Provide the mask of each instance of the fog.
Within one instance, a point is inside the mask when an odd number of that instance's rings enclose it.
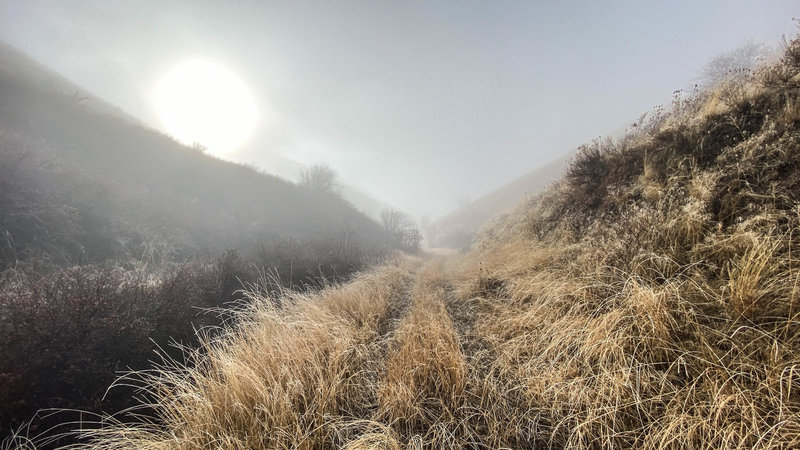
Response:
[[[417,216],[439,217],[466,199],[475,199],[597,137],[620,129],[657,104],[668,103],[674,89],[692,87],[704,64],[717,54],[749,41],[778,46],[782,35],[795,31],[793,1],[617,2],[239,2],[173,2],[45,1],[33,3],[5,0],[0,7],[0,38],[151,126],[166,131],[153,104],[157,83],[175,66],[191,59],[209,60],[235,74],[253,95],[256,117],[250,137],[226,156],[293,180],[302,166],[323,161],[337,171],[345,184]]]

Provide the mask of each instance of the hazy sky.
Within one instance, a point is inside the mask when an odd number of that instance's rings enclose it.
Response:
[[[337,170],[346,182],[413,214],[436,217],[452,209],[465,198],[477,198],[589,140],[625,126],[654,105],[668,103],[673,90],[692,85],[706,61],[749,40],[778,46],[782,35],[799,31],[791,18],[800,12],[800,1],[528,1],[386,1],[251,2],[151,1],[32,1],[0,0],[0,38],[154,127],[162,127],[153,108],[153,92],[158,81],[171,68],[194,57],[214,61],[238,75],[254,94],[259,117],[251,140],[231,156],[289,176],[282,158],[304,163],[324,161]]]

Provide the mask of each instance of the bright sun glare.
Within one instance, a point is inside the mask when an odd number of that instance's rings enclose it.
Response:
[[[249,138],[255,124],[257,113],[251,93],[242,81],[231,71],[220,65],[205,61],[196,60],[187,62],[175,67],[162,77],[156,88],[154,97],[155,109],[167,132],[180,141],[189,145],[198,143],[204,146],[214,155],[223,155],[240,146]]]

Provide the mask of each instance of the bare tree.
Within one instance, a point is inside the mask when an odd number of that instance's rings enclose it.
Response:
[[[393,209],[386,209],[381,212],[380,217],[383,226],[389,234],[395,247],[405,251],[414,253],[418,251],[422,237],[420,232],[410,217],[401,211]]]
[[[302,186],[319,191],[332,192],[337,188],[337,173],[329,166],[322,163],[316,163],[301,171],[299,184]]]

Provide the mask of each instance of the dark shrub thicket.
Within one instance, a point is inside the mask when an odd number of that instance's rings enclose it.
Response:
[[[248,256],[230,249],[213,260],[167,265],[159,269],[87,266],[58,269],[45,273],[8,270],[0,278],[0,378],[0,421],[4,436],[28,420],[35,419],[26,435],[35,436],[51,425],[80,415],[64,412],[45,420],[33,416],[39,409],[66,408],[90,412],[117,411],[132,405],[133,388],[122,386],[106,390],[127,369],[144,369],[161,355],[181,361],[184,353],[174,343],[194,348],[198,343],[196,329],[211,329],[222,324],[225,318],[217,308],[228,307],[240,297],[238,291],[245,285],[260,282],[266,289],[276,292],[288,288],[304,290],[321,286],[324,279],[341,279],[361,268],[365,262],[341,243],[320,242],[303,244],[290,240],[281,240],[262,245]]]
[[[166,344],[169,336],[179,341],[192,340],[193,326],[204,325],[208,320],[194,308],[214,306],[208,300],[223,297],[219,287],[217,267],[195,263],[175,267],[157,275],[140,270],[124,270],[118,267],[108,268],[78,267],[60,270],[47,274],[6,273],[0,281],[0,334],[0,385],[5,386],[0,393],[0,420],[6,429],[28,419],[40,408],[72,408],[98,411],[102,408],[122,406],[122,398],[112,398],[104,404],[100,401],[104,392],[121,370],[131,367],[144,367],[153,356],[153,343]]]

